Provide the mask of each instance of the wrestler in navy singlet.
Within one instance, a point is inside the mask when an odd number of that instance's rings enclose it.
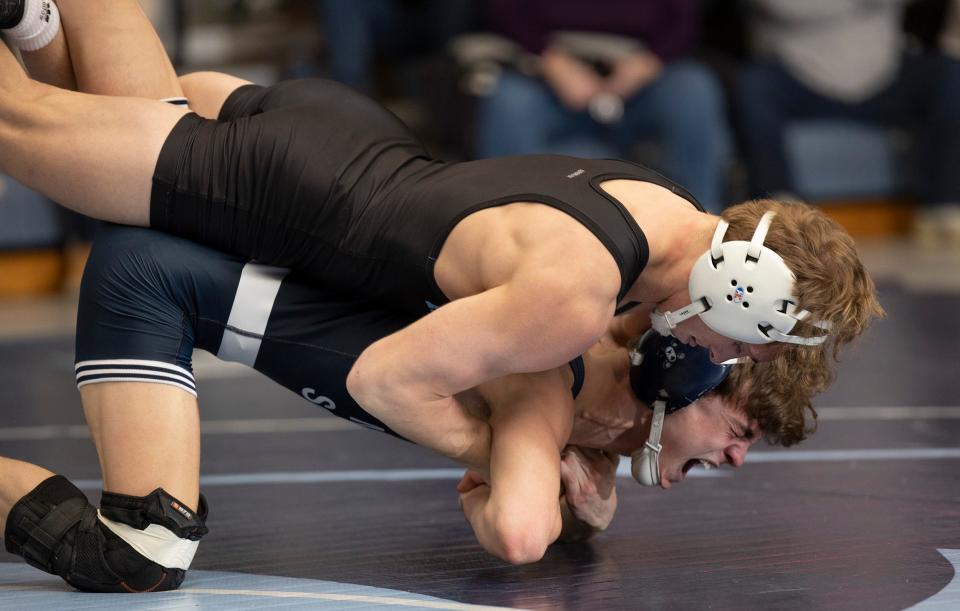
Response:
[[[283,269],[252,264],[181,238],[141,228],[105,225],[95,240],[81,286],[76,345],[77,386],[110,381],[152,382],[172,385],[196,395],[192,366],[193,349],[202,349],[224,360],[243,363],[333,414],[374,429],[394,433],[357,405],[346,391],[345,378],[357,357],[369,344],[408,325],[415,317],[386,309],[361,297],[351,297],[315,287],[306,277]],[[570,363],[574,373],[573,396],[577,396],[584,377],[582,358]]]
[[[373,101],[338,83],[320,80],[287,81],[271,87],[243,86],[229,96],[217,121],[186,114],[167,137],[154,174],[150,226],[249,259],[300,270],[324,286],[374,298],[419,315],[428,301],[438,305],[446,301],[434,281],[433,265],[447,236],[459,220],[481,209],[516,202],[538,202],[559,209],[582,223],[604,244],[618,264],[621,275],[621,298],[642,272],[649,256],[646,238],[626,209],[598,186],[604,180],[622,178],[654,183],[676,192],[702,210],[690,194],[667,179],[638,164],[614,160],[589,160],[553,155],[536,155],[451,163],[434,160],[398,119]]]

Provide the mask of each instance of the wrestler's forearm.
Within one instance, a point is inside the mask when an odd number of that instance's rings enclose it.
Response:
[[[481,485],[466,493],[460,495],[461,508],[467,521],[470,525],[478,542],[488,552],[500,558],[504,558],[504,554],[491,519],[489,518],[490,508],[489,502],[490,494],[490,485]]]
[[[402,435],[451,456],[453,452],[461,454],[471,447],[478,432],[479,421],[457,408],[452,396],[515,373],[553,370],[580,354],[596,340],[603,329],[593,329],[590,324],[569,320],[563,331],[540,315],[527,316],[524,311],[529,301],[527,292],[522,303],[513,295],[520,289],[500,287],[476,295],[451,302],[399,331],[379,340],[366,348],[356,361],[347,378],[347,389],[360,406]]]
[[[480,420],[471,433],[466,436],[464,441],[465,445],[464,450],[457,456],[449,456],[454,460],[466,467],[472,469],[485,476],[489,475],[491,456],[491,442],[493,433],[489,423]]]
[[[494,434],[491,446],[491,465],[489,485],[479,486],[462,496],[464,512],[482,546],[489,552],[510,563],[521,564],[539,561],[548,546],[561,534],[562,520],[558,501],[560,488],[559,449],[562,444],[549,417],[538,405],[527,401],[519,401],[509,406],[515,410],[491,414],[491,424]]]
[[[489,473],[491,440],[492,436],[490,424],[486,421],[473,415],[454,397],[435,400],[428,406],[430,417],[422,418],[413,417],[414,409],[407,410],[400,406],[396,409],[378,410],[357,400],[370,413],[386,424],[394,431],[417,445],[430,449],[484,475]]]

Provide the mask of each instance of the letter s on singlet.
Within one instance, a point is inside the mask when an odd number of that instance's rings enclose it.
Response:
[[[326,396],[318,395],[316,390],[312,388],[304,388],[301,393],[304,398],[312,403],[313,403],[329,410],[335,410],[336,408],[335,402]]]

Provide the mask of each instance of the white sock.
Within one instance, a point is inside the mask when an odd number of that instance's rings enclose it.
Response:
[[[23,51],[37,51],[52,42],[60,28],[60,15],[57,7],[53,0],[26,0],[22,19],[18,25],[4,31],[5,36],[11,45]]]

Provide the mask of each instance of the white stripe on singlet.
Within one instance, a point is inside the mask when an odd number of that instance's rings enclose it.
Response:
[[[84,385],[108,382],[144,382],[165,384],[178,387],[197,397],[195,379],[191,372],[179,366],[157,361],[134,359],[104,359],[83,361],[75,364],[77,386],[81,389]]]
[[[290,270],[251,263],[244,266],[235,297],[217,356],[223,360],[237,362],[253,368],[259,353],[263,336],[282,282]]]

